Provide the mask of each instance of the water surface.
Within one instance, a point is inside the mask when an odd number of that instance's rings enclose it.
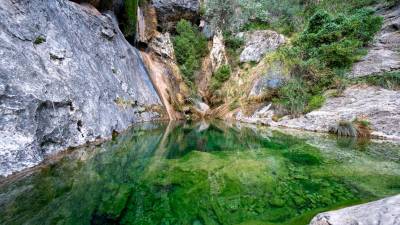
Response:
[[[173,225],[254,224],[279,224],[306,225],[316,213],[373,200],[400,193],[400,148],[398,144],[365,142],[348,139],[336,139],[314,134],[307,135],[240,125],[228,125],[221,122],[205,123],[194,124],[174,123],[149,123],[136,126],[113,140],[97,146],[91,146],[70,151],[29,172],[0,181],[0,224],[7,224],[169,224]]]

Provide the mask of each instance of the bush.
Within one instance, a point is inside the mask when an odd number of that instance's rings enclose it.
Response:
[[[303,113],[307,104],[307,102],[310,97],[307,86],[306,86],[305,82],[300,79],[293,79],[288,82],[285,86],[281,87],[278,93],[279,98],[278,103],[282,104],[292,115],[297,115]]]
[[[193,76],[194,72],[200,68],[201,64],[201,58],[207,54],[207,39],[196,29],[198,28],[193,27],[191,23],[185,20],[182,20],[177,24],[176,29],[177,35],[173,39],[173,43],[177,61],[184,76],[185,80],[190,85],[193,81]]]
[[[329,132],[335,134],[339,136],[348,137],[357,137],[357,131],[356,129],[351,122],[347,121],[339,121],[338,123],[331,127],[330,126]]]
[[[329,132],[332,133],[336,134],[339,136],[349,137],[370,138],[371,134],[370,122],[366,120],[362,119],[361,120],[357,118],[353,122],[345,121],[340,121],[335,125],[331,127],[330,126]]]
[[[46,42],[46,38],[41,36],[38,36],[34,41],[33,43],[36,45],[42,44],[42,43]]]
[[[400,88],[400,72],[392,72],[390,73],[386,73],[378,75],[359,78],[356,82],[366,83],[370,85],[380,86],[381,87],[389,89],[399,90]]]
[[[342,13],[335,17],[322,10],[317,11],[310,19],[306,30],[301,33],[299,37],[295,42],[294,46],[300,49],[303,60],[307,60],[316,59],[322,63],[327,67],[331,69],[339,69],[348,68],[363,54],[362,47],[364,46],[373,39],[374,35],[380,28],[383,22],[381,17],[375,16],[373,15],[374,11],[367,9],[361,9],[356,11],[352,16],[344,16]]]
[[[231,72],[231,67],[228,65],[222,65],[221,67],[217,69],[217,71],[213,74],[211,82],[211,89],[214,91],[220,88],[224,82],[228,80],[230,78]]]
[[[362,49],[373,39],[374,34],[379,30],[382,24],[382,18],[373,15],[373,11],[366,9],[359,9],[349,16],[342,14],[334,16],[323,10],[317,10],[309,20],[306,28],[294,41],[292,46],[287,46],[278,50],[278,55],[290,68],[292,75],[296,75],[299,79],[290,83],[281,89],[278,97],[282,98],[283,105],[287,107],[292,114],[297,114],[305,111],[308,112],[320,107],[323,103],[324,99],[320,94],[326,90],[337,86],[336,81],[340,80],[347,69],[366,52]]]
[[[305,111],[308,112],[310,112],[317,109],[321,108],[323,104],[324,104],[326,99],[325,98],[323,95],[314,95],[316,96],[312,96],[308,103],[307,107]]]
[[[124,36],[129,40],[135,39],[134,38],[136,31],[137,16],[138,0],[127,0],[125,1],[124,2],[124,8],[123,19],[121,23]]]

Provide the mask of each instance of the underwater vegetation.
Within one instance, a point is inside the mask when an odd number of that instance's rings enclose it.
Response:
[[[275,131],[229,125],[219,122],[197,124],[147,124],[139,126],[107,143],[74,150],[24,176],[0,181],[0,224],[186,224],[308,224],[311,218],[318,212],[367,201],[398,193],[400,189],[400,153],[398,146],[393,146],[384,154],[378,151],[374,143],[367,144],[361,152],[352,145],[321,138],[313,141],[327,144],[320,148],[305,139]]]

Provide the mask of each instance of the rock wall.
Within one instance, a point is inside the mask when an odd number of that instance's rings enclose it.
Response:
[[[384,22],[382,30],[376,35],[375,40],[371,47],[370,47],[367,55],[354,65],[349,77],[360,77],[369,75],[374,74],[380,74],[386,72],[396,71],[400,70],[400,4],[390,9],[381,8],[379,12],[384,18]]]
[[[37,164],[49,155],[71,146],[76,146],[99,139],[110,137],[114,131],[119,132],[136,122],[162,119],[165,115],[165,110],[150,80],[137,50],[126,41],[120,31],[113,13],[102,14],[93,7],[80,5],[66,0],[49,0],[21,1],[0,0],[0,175],[6,175]]]
[[[189,94],[189,89],[184,82],[178,66],[175,61],[175,55],[170,33],[156,33],[155,35],[149,44],[148,52],[141,52],[145,64],[148,69],[151,78],[166,109],[170,120],[179,120],[184,118],[181,108],[185,104],[185,100]]]
[[[168,31],[173,30],[177,22],[181,20],[181,19],[185,19],[194,23],[199,19],[200,5],[200,0],[152,0],[152,4],[156,10],[158,20],[160,27],[163,31]]]

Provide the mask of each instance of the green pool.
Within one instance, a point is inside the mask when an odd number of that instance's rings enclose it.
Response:
[[[141,224],[185,225],[250,224],[280,224],[305,225],[319,212],[365,202],[400,193],[400,145],[384,142],[372,142],[349,139],[338,139],[322,135],[274,130],[240,124],[227,124],[217,121],[194,123],[150,123],[139,125],[104,144],[71,150],[30,171],[0,181],[0,224]]]

